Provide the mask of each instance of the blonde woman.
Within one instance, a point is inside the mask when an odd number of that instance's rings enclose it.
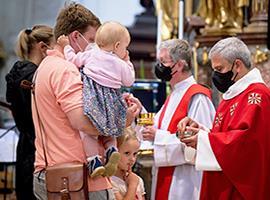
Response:
[[[12,112],[16,125],[20,133],[17,149],[16,172],[16,192],[17,200],[30,200],[35,199],[33,192],[33,183],[34,161],[35,147],[34,143],[35,135],[31,109],[31,95],[30,90],[24,89],[20,87],[21,81],[24,80],[32,81],[33,75],[41,62],[46,55],[46,52],[54,42],[53,31],[51,27],[43,25],[36,25],[31,28],[21,30],[19,34],[16,49],[16,53],[20,60],[15,63],[8,74],[6,76],[7,88],[6,99],[11,104]]]

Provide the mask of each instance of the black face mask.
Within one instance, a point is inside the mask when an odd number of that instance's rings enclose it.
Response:
[[[157,62],[155,65],[155,73],[156,77],[162,80],[163,81],[170,81],[172,77],[173,74],[172,73],[171,75],[172,71],[171,69],[175,66],[176,62],[172,67],[167,67],[162,64],[163,63]]]
[[[231,69],[231,70],[225,73],[221,73],[216,71],[214,71],[212,78],[212,80],[215,86],[220,92],[225,93],[229,88],[231,86],[235,83],[235,79],[238,74],[238,72],[235,76],[233,80],[232,81],[233,74],[232,70],[234,65],[234,62]]]

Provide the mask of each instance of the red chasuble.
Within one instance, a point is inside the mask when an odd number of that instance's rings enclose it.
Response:
[[[176,132],[177,130],[177,125],[179,121],[183,118],[187,116],[188,112],[188,107],[192,97],[196,94],[203,94],[207,96],[211,99],[211,94],[210,90],[203,86],[198,84],[195,84],[190,86],[182,98],[176,109],[176,110],[171,120],[169,125],[168,130],[171,134]],[[159,167],[158,170],[157,181],[157,185],[155,199],[158,200],[164,200],[168,199],[169,192],[171,183],[173,176],[174,171],[174,167]],[[162,127],[161,126],[161,123],[163,119],[170,96],[166,99],[166,101],[160,115],[158,124],[158,128]]]
[[[237,96],[228,100],[223,100],[217,110],[215,119],[212,130],[209,134],[210,143],[216,158],[223,171],[209,172],[211,171],[204,172],[200,199],[207,200],[221,200],[236,199],[255,200],[270,199],[270,90],[263,84],[259,83],[255,83],[250,85],[247,89]]]

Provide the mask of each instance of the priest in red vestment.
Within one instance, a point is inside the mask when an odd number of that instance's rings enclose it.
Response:
[[[251,55],[247,46],[239,39],[233,37],[221,40],[214,45],[209,54],[214,72],[213,75],[213,82],[219,91],[223,93],[223,99],[217,110],[214,122],[211,130],[208,130],[199,124],[189,118],[185,118],[178,123],[178,130],[180,134],[181,141],[192,147],[197,148],[197,154],[195,164],[197,170],[204,170],[200,199],[207,200],[225,200],[232,199],[259,200],[270,199],[270,123],[269,119],[270,115],[270,92],[264,82],[258,69],[252,67]],[[194,135],[188,138],[183,135],[184,131],[191,131]]]
[[[158,57],[159,62],[155,67],[155,71],[158,78],[169,81],[172,89],[171,93],[167,98],[160,111],[156,114],[155,119],[154,126],[148,126],[143,128],[143,138],[153,142],[154,152],[154,162],[152,182],[152,189],[151,200],[198,200],[201,183],[201,172],[195,170],[194,163],[192,162],[195,153],[195,149],[188,147],[179,141],[175,134],[177,130],[177,125],[180,119],[188,116],[196,120],[210,128],[214,118],[215,110],[211,100],[211,95],[209,89],[198,84],[192,75],[191,54],[191,49],[186,40],[173,39],[171,40],[163,41],[160,46]]]

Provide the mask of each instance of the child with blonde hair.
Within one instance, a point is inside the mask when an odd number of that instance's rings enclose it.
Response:
[[[133,199],[140,200],[145,200],[145,193],[144,184],[142,178],[135,174],[132,170],[133,165],[135,164],[140,145],[139,139],[137,138],[136,133],[130,126],[124,130],[124,134],[117,138],[117,145],[120,155],[120,160],[117,171],[115,175],[111,177],[114,192],[116,200],[135,200]]]
[[[122,25],[116,22],[106,22],[98,28],[95,39],[96,45],[89,44],[84,52],[75,53],[74,49],[69,44],[68,36],[60,36],[57,41],[59,45],[63,47],[65,58],[69,61],[73,62],[82,72],[83,86],[83,92],[84,112],[89,118],[101,135],[96,137],[81,133],[83,144],[86,152],[88,163],[88,167],[93,178],[100,175],[107,176],[112,176],[116,171],[120,156],[117,150],[115,137],[121,136],[126,124],[126,114],[127,104],[122,95],[120,90],[121,86],[131,86],[135,80],[135,74],[134,69],[129,57],[128,47],[130,42],[130,35],[127,29]],[[106,150],[105,154],[106,160],[106,164],[104,168],[101,157],[98,151],[98,142],[102,142]],[[80,34],[81,37],[88,43],[87,39]],[[79,43],[77,45],[81,50]]]

